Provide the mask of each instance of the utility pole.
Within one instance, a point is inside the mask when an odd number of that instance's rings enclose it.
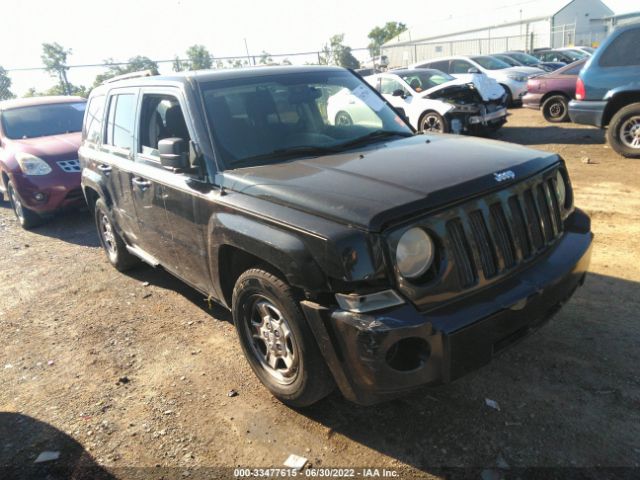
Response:
[[[251,56],[250,57],[247,41],[245,37],[244,39],[245,47],[248,61],[250,65],[252,63]],[[255,67],[255,57],[253,60],[253,64]]]

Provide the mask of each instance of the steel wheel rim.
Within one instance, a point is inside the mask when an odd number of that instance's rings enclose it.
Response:
[[[8,188],[9,192],[9,196],[14,209],[16,215],[21,222],[24,218],[24,213],[22,205],[12,185],[9,185]]]
[[[559,118],[563,116],[565,111],[564,104],[561,102],[555,102],[550,106],[549,111],[549,113],[552,118]]]
[[[339,113],[336,118],[336,122],[335,122],[337,126],[349,126],[353,124],[353,123],[348,114],[344,113]]]
[[[442,132],[443,128],[441,119],[435,115],[426,115],[422,123],[423,131],[438,132]]]
[[[117,249],[114,232],[110,222],[107,216],[104,212],[100,212],[100,233],[105,247],[110,254],[114,255],[117,253]]]
[[[281,385],[290,385],[296,380],[299,368],[299,351],[292,331],[285,317],[277,307],[267,298],[260,296],[255,296],[248,311],[244,324],[249,340],[251,351],[254,356],[266,373]]]
[[[633,116],[625,121],[621,126],[620,135],[621,140],[623,144],[630,148],[636,149],[640,149],[640,116]]]

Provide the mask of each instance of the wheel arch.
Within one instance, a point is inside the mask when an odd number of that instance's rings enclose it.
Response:
[[[231,306],[231,294],[238,277],[245,271],[251,268],[263,268],[280,277],[293,287],[303,292],[326,290],[327,283],[326,276],[319,266],[310,250],[310,246],[301,239],[301,235],[237,214],[221,213],[212,218],[209,227],[209,238],[211,265],[214,288],[218,293],[219,298],[229,307]]]
[[[84,196],[89,208],[93,211],[96,201],[101,197],[110,209],[112,205],[112,199],[103,183],[101,175],[85,168],[82,172],[81,184]]]
[[[627,105],[640,102],[640,90],[621,90],[607,93],[606,98],[608,101],[603,113],[602,122],[602,126],[608,126],[614,115],[621,109],[627,106]]]
[[[568,100],[568,101],[572,99],[564,92],[560,91],[552,91],[544,94],[540,101],[540,106],[542,107],[543,103],[550,98],[554,96],[562,96]]]

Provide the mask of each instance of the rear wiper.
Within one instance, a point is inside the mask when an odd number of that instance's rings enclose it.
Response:
[[[294,147],[277,149],[270,152],[249,157],[243,159],[239,162],[235,162],[236,165],[247,164],[251,164],[257,161],[268,160],[280,160],[289,159],[297,157],[310,156],[316,156],[335,153],[339,151],[332,147],[310,146],[296,146]]]
[[[383,130],[377,130],[370,133],[347,142],[340,144],[334,147],[341,150],[359,146],[368,144],[369,142],[391,137],[399,136],[404,137],[409,137],[414,135],[411,133],[406,133],[393,131]]]

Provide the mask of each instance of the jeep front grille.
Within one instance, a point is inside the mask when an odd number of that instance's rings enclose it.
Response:
[[[514,191],[492,203],[490,199],[484,199],[479,202],[481,208],[471,211],[469,214],[451,219],[447,222],[446,230],[459,281],[462,287],[469,287],[475,284],[481,279],[488,279],[507,272],[553,243],[562,233],[563,227],[555,182],[555,178],[540,178],[538,182],[520,191]]]

